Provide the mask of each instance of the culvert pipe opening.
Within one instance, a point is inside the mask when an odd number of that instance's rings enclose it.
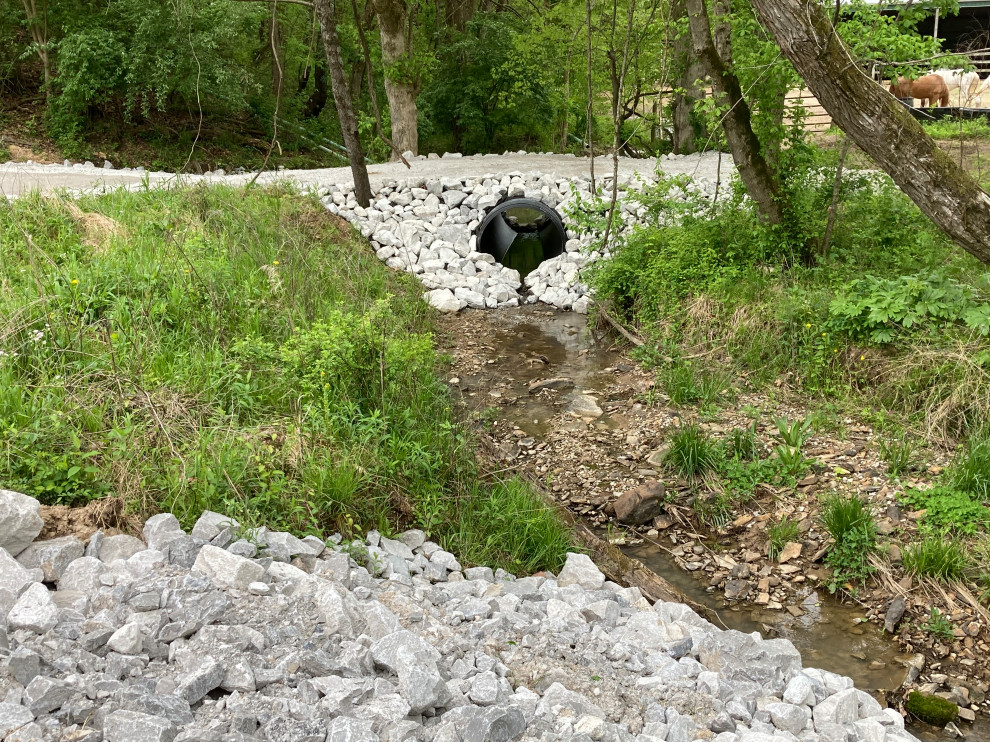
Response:
[[[492,255],[501,265],[517,270],[523,279],[545,260],[558,256],[564,252],[566,233],[562,220],[556,210],[537,200],[517,197],[506,200],[491,209],[479,226],[476,233],[478,250]]]

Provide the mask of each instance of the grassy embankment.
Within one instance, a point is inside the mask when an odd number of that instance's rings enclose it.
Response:
[[[990,488],[990,306],[986,302],[990,276],[985,266],[953,246],[886,178],[879,184],[852,172],[845,177],[833,238],[827,249],[821,242],[832,197],[835,153],[816,153],[818,164],[792,192],[801,209],[796,231],[808,237],[806,255],[792,250],[777,234],[762,226],[751,208],[738,198],[722,207],[671,201],[663,185],[644,199],[657,213],[682,212],[673,226],[640,230],[621,247],[615,260],[601,265],[593,279],[603,303],[648,339],[640,358],[657,369],[658,386],[674,404],[694,408],[701,421],[732,402],[736,390],[761,391],[769,401],[793,399],[811,411],[807,420],[779,421],[774,450],[761,452],[754,444],[754,430],[739,429],[717,440],[691,424],[672,435],[668,468],[699,483],[698,518],[713,521],[752,494],[754,482],[771,482],[786,489],[807,473],[813,463],[800,452],[812,426],[842,428],[847,415],[873,424],[892,481],[925,467],[926,451],[958,449],[951,464],[926,490],[903,485],[900,499],[905,510],[928,510],[921,531],[931,536],[906,549],[903,569],[921,576],[947,580],[967,577],[990,586],[990,570],[984,532]],[[868,557],[878,543],[872,513],[855,502],[825,497],[817,506],[836,543],[829,558],[838,586],[871,573]],[[771,531],[771,547],[794,536]],[[948,542],[952,554],[934,553]]]
[[[245,523],[326,535],[419,526],[468,563],[483,563],[519,571],[558,568],[568,544],[568,532],[523,483],[483,477],[474,460],[472,442],[457,424],[431,339],[432,316],[415,281],[386,269],[348,225],[329,215],[315,199],[273,190],[195,189],[88,196],[75,202],[35,196],[0,205],[0,486],[26,492],[47,503],[81,504],[98,497],[119,496],[141,513],[170,509],[189,527],[205,508],[228,513]]]

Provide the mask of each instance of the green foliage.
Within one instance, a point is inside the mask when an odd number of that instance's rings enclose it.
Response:
[[[761,447],[756,434],[757,423],[755,419],[751,426],[744,429],[734,428],[730,433],[725,443],[725,448],[727,457],[742,461],[757,461],[760,455]]]
[[[831,494],[824,500],[822,508],[823,524],[832,537],[834,542],[825,560],[832,569],[832,574],[828,587],[833,594],[839,587],[848,587],[853,582],[866,579],[875,571],[868,559],[876,549],[877,534],[874,520],[867,504],[856,496],[844,497],[838,494]]]
[[[781,552],[784,546],[789,542],[793,542],[799,539],[800,532],[797,523],[785,516],[780,522],[770,526],[768,530],[768,555],[770,559],[775,561]]]
[[[783,417],[775,418],[775,423],[782,441],[788,446],[799,449],[803,446],[811,426],[811,420],[808,418],[792,422]]]
[[[921,541],[905,546],[902,556],[905,571],[919,577],[928,577],[938,581],[945,582],[961,579],[964,575],[969,562],[963,545],[959,542],[937,534],[928,534]]]
[[[913,508],[926,510],[924,524],[938,529],[969,535],[975,534],[984,527],[989,515],[986,506],[972,497],[970,493],[945,486],[937,486],[929,489],[907,489],[902,496],[903,501]]]
[[[960,323],[982,335],[990,333],[990,304],[978,300],[973,289],[953,279],[935,274],[922,273],[883,279],[870,275],[844,284],[830,304],[830,324],[835,331],[844,333],[854,340],[865,340],[878,344],[888,344],[904,333],[932,331],[949,324]]]
[[[945,641],[951,641],[954,637],[952,623],[936,608],[932,606],[928,619],[923,627],[926,631],[934,636],[938,639]]]
[[[990,124],[983,117],[972,119],[942,119],[929,123],[924,123],[923,127],[928,135],[935,139],[944,140],[965,140],[990,138]]]
[[[969,437],[962,451],[957,454],[946,474],[949,481],[954,488],[971,495],[981,501],[990,500],[990,437],[984,429]]]
[[[958,706],[950,701],[937,696],[924,694],[918,691],[911,691],[905,703],[905,710],[912,716],[921,721],[940,728],[953,721],[958,717]]]
[[[706,370],[698,370],[688,362],[677,362],[661,370],[659,378],[672,403],[679,405],[699,405],[705,408],[713,407],[729,388],[730,382],[728,375]]]
[[[887,464],[887,471],[890,476],[897,477],[910,469],[913,463],[914,454],[916,449],[916,443],[905,434],[900,436],[881,439],[879,445],[881,457]]]
[[[60,201],[36,196],[0,203],[0,238],[5,250],[0,275],[0,480],[50,503],[78,503],[107,494],[120,496],[138,510],[171,510],[188,526],[206,509],[227,513],[247,526],[256,524],[303,533],[360,533],[372,527],[391,532],[413,524],[465,557],[514,570],[557,569],[566,551],[570,533],[553,512],[519,481],[482,480],[472,457],[473,443],[457,425],[446,386],[437,375],[430,316],[416,283],[385,269],[360,238],[329,215],[318,201],[282,190],[199,188],[116,193],[79,201],[80,208],[113,217],[121,227],[95,250],[87,244]],[[32,234],[35,248],[29,250],[23,235]],[[35,250],[50,258],[38,264]]]
[[[700,477],[716,468],[719,460],[718,445],[695,423],[684,425],[671,434],[669,441],[669,447],[664,457],[664,463],[679,475],[690,478]]]
[[[732,519],[732,500],[726,493],[717,493],[712,495],[696,497],[693,507],[696,516],[701,523],[710,529],[719,530],[725,527]]]

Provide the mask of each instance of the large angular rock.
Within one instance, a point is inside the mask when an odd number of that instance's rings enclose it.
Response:
[[[236,529],[240,526],[239,522],[235,519],[229,516],[211,511],[204,511],[197,521],[190,533],[191,536],[206,541],[211,541],[223,530],[227,528]]]
[[[28,569],[41,569],[46,582],[57,582],[71,562],[83,556],[85,548],[81,540],[72,535],[54,539],[34,542],[17,556],[17,560],[22,566]]]
[[[663,508],[665,497],[665,489],[663,483],[653,480],[644,483],[624,493],[615,501],[613,505],[618,522],[631,525],[642,525],[652,520],[660,514]]]
[[[40,533],[44,525],[40,514],[42,505],[34,498],[13,491],[0,489],[0,547],[16,557],[34,541]]]
[[[36,581],[35,576],[14,559],[5,549],[0,548],[0,590],[8,591],[13,596],[18,596],[25,587]]]
[[[140,625],[136,623],[129,623],[116,630],[111,636],[107,642],[107,646],[110,650],[123,655],[136,655],[141,653],[144,642],[144,637]]]
[[[788,703],[772,703],[767,705],[766,709],[770,714],[772,722],[777,729],[788,732],[797,736],[803,731],[811,716],[806,708]]]
[[[816,729],[820,726],[826,724],[848,724],[859,720],[859,698],[857,689],[851,688],[838,692],[826,698],[815,706],[813,710],[813,716]]]
[[[884,622],[884,630],[888,633],[894,634],[906,611],[906,601],[902,596],[898,596],[891,601],[886,612]]]
[[[100,561],[109,564],[119,559],[126,560],[135,554],[148,548],[142,540],[130,535],[121,534],[105,537],[100,547],[99,556]]]
[[[206,545],[201,548],[192,569],[203,573],[215,584],[219,587],[227,589],[247,590],[248,586],[253,582],[262,581],[265,571],[261,565],[246,558],[235,555],[212,545]]]
[[[558,576],[558,585],[562,587],[577,585],[586,590],[599,590],[605,582],[605,577],[587,554],[567,553],[565,565]]]
[[[25,688],[22,702],[36,717],[52,712],[60,708],[74,694],[74,689],[62,681],[38,675]]]
[[[185,535],[177,518],[169,513],[163,513],[150,517],[146,522],[143,529],[144,539],[149,548],[165,553],[168,543]]]
[[[128,710],[118,710],[108,715],[104,722],[103,729],[105,742],[173,742],[178,734],[179,729],[166,718]]]
[[[191,704],[198,702],[208,693],[221,685],[226,673],[224,666],[218,661],[211,657],[204,657],[197,666],[182,677],[174,694]]]
[[[14,605],[7,616],[7,625],[10,630],[25,629],[40,634],[47,632],[56,625],[58,618],[58,609],[53,600],[50,593],[42,583],[34,583],[27,588]]]
[[[34,718],[33,714],[29,710],[23,706],[4,702],[0,702],[0,739],[7,739],[9,734],[18,729],[32,722]]]
[[[380,742],[380,737],[373,732],[371,722],[345,716],[338,716],[331,721],[327,731],[326,742]]]
[[[519,709],[512,706],[493,706],[485,709],[480,713],[469,723],[463,736],[463,740],[493,742],[510,742],[519,738],[525,733],[527,725],[524,715]]]

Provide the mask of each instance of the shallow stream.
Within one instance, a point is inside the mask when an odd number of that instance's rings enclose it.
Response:
[[[489,359],[481,365],[481,372],[460,380],[466,401],[477,410],[491,409],[505,396],[515,400],[514,404],[497,407],[497,419],[515,426],[537,441],[544,437],[561,411],[560,400],[575,413],[557,425],[585,428],[589,425],[611,429],[624,426],[620,415],[608,413],[608,390],[629,361],[592,336],[584,316],[571,313],[555,313],[527,307],[503,313],[493,332],[476,340],[478,348]],[[687,597],[714,610],[725,628],[787,638],[794,643],[808,666],[819,667],[851,677],[859,688],[880,692],[899,689],[906,672],[898,645],[882,635],[879,627],[864,620],[864,613],[855,603],[845,603],[809,586],[801,604],[805,614],[796,618],[784,611],[776,611],[749,604],[728,604],[720,593],[709,592],[703,571],[700,578],[681,569],[664,547],[643,543],[622,547],[625,554],[637,559],[678,588]],[[549,378],[566,378],[574,381],[574,388],[559,392],[557,405],[527,392],[530,382]],[[916,724],[910,731],[927,740],[949,740],[947,732]],[[971,740],[990,740],[990,727],[981,721],[965,730]],[[599,417],[581,417],[581,410],[590,404],[603,410]]]

